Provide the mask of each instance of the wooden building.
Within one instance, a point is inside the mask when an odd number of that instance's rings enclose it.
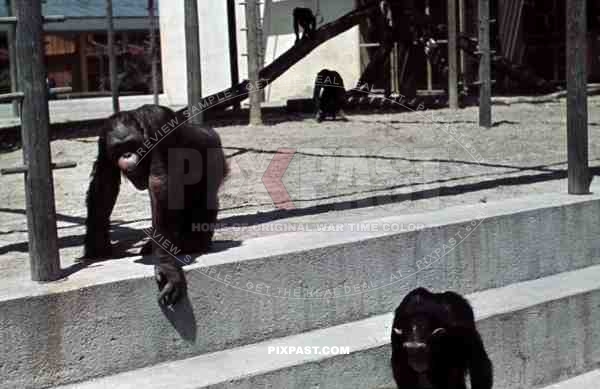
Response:
[[[77,0],[46,0],[43,6],[43,14],[48,15],[63,15],[67,17],[67,21],[60,23],[50,23],[45,26],[45,41],[48,78],[57,86],[71,86],[74,93],[96,92],[109,90],[106,26],[106,0],[81,1]],[[113,2],[116,45],[121,91],[148,93],[150,89],[150,71],[149,34],[148,0],[122,0]],[[8,71],[8,57],[4,60],[0,54],[0,88],[5,91],[10,88],[5,75]],[[10,7],[7,0],[0,0],[0,16],[8,16]],[[8,48],[5,33],[0,41],[0,53]]]

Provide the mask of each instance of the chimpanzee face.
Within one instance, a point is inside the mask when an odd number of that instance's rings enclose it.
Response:
[[[109,157],[113,163],[117,165],[121,171],[134,185],[138,189],[146,189],[148,186],[149,165],[145,158],[143,161],[137,151],[142,147],[144,140],[143,132],[138,123],[134,120],[124,115],[116,115],[109,121],[111,129],[106,133],[106,144]]]
[[[402,348],[406,353],[408,365],[417,373],[423,373],[427,371],[431,368],[430,364],[432,351],[432,343],[446,332],[445,328],[436,326],[433,320],[426,316],[421,315],[414,316],[407,320],[399,320],[393,328],[394,343],[400,344]]]

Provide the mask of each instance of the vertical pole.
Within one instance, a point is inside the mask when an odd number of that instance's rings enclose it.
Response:
[[[588,166],[588,138],[587,81],[587,71],[586,67],[587,57],[587,39],[586,0],[567,0],[566,9],[566,44],[567,50],[566,54],[567,80],[567,133],[568,155],[568,190],[570,194],[585,194],[589,193],[590,176]]]
[[[153,102],[156,106],[159,104],[158,89],[158,74],[157,76],[158,68],[157,61],[156,38],[155,4],[154,0],[148,0],[148,7],[150,23],[149,27],[149,31],[150,47],[149,47],[151,59],[151,72],[152,82]]]
[[[427,82],[427,90],[431,91],[433,89],[432,74],[432,66],[431,61],[429,56],[427,56],[426,60]],[[429,0],[425,0],[425,10],[424,12],[427,17],[431,16],[430,15],[430,2]]]
[[[458,81],[457,72],[458,63],[457,62],[457,22],[456,18],[457,14],[457,0],[447,0],[448,16],[448,68],[449,66],[448,79],[449,107],[452,109],[458,109],[458,104],[457,81]]]
[[[88,36],[86,32],[81,32],[79,39],[79,44],[80,66],[81,80],[82,92],[89,92],[89,73],[87,59],[87,42]]]
[[[188,104],[188,109],[192,112],[192,107],[200,108],[200,102],[202,98],[201,63],[200,54],[200,38],[199,31],[198,0],[185,0],[185,29],[186,51],[187,82]],[[197,125],[203,124],[203,112],[200,112],[190,118],[190,122]]]
[[[60,262],[58,250],[55,206],[49,137],[49,114],[47,96],[45,57],[43,42],[43,23],[41,11],[41,0],[16,1],[16,14],[17,18],[16,39],[17,64],[21,78],[20,87],[24,95],[22,106],[21,131],[24,163],[28,170],[25,174],[26,204],[29,249],[31,269],[31,276],[34,281],[51,281],[60,278]]]
[[[239,83],[238,55],[237,38],[236,13],[235,12],[235,0],[227,0],[228,29],[229,35],[229,43],[230,65],[231,81],[233,87]],[[240,110],[240,104],[238,101],[233,107],[234,110]]]
[[[16,25],[12,23],[8,25],[7,35],[9,55],[9,67],[11,87],[11,92],[15,92],[19,91],[18,80],[18,70],[16,64]],[[6,6],[9,16],[15,15],[15,7],[14,0],[6,0]],[[19,101],[15,100],[12,103],[12,115],[18,117],[19,115]]]
[[[466,15],[465,0],[458,0],[458,14],[459,22],[458,20],[459,28],[458,26],[459,36],[466,33]],[[466,65],[466,61],[465,54],[463,50],[459,50],[459,57],[460,71],[461,77],[463,84],[463,90],[465,90],[467,84]]]
[[[259,36],[257,18],[259,9],[257,0],[246,0],[246,7],[247,40],[248,62],[248,70],[249,82],[252,87],[249,91],[250,107],[250,125],[261,125],[262,121],[261,106],[260,107],[261,97],[258,89],[259,83]]]
[[[109,63],[109,69],[110,85],[112,98],[113,112],[119,112],[120,109],[119,104],[119,89],[117,77],[117,65],[114,44],[114,32],[113,13],[112,0],[106,0],[107,29],[107,40]]]
[[[490,41],[490,7],[489,0],[479,0],[479,35],[478,39],[480,55],[479,68],[480,94],[479,103],[479,126],[489,128],[492,126],[491,99],[491,64]]]

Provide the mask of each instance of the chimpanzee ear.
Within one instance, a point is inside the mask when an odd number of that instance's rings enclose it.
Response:
[[[396,335],[401,336],[403,333],[402,329],[393,328],[393,333]]]
[[[436,328],[432,333],[431,335],[434,336],[444,335],[446,333],[446,329],[441,327],[440,328]]]

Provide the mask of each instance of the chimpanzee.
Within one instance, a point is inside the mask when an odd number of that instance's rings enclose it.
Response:
[[[323,69],[317,75],[314,87],[313,99],[316,111],[316,119],[319,123],[328,116],[332,116],[334,120],[339,112],[343,118],[344,116],[342,109],[343,109],[345,102],[345,95],[346,93],[343,80],[339,73],[333,70]]]
[[[294,30],[296,37],[296,43],[300,40],[299,33],[299,27],[302,27],[303,31],[302,36],[302,40],[306,37],[310,37],[316,28],[316,18],[311,9],[309,8],[302,8],[298,7],[293,10],[293,20]]]
[[[98,141],[98,156],[93,167],[87,198],[87,208],[86,233],[84,243],[84,258],[106,258],[112,254],[109,233],[110,216],[117,198],[122,174],[139,190],[149,189],[152,215],[153,239],[142,249],[142,253],[152,252],[158,259],[155,274],[159,289],[159,302],[167,306],[175,303],[186,292],[186,282],[179,261],[164,249],[165,245],[179,253],[207,251],[212,239],[218,208],[217,192],[228,170],[218,134],[213,130],[191,125],[168,108],[156,105],[145,105],[134,110],[115,113],[104,122]],[[159,246],[158,239],[163,246]]]
[[[391,362],[394,378],[399,389],[466,389],[465,377],[468,370],[470,376],[472,389],[491,389],[493,384],[493,368],[476,327],[472,308],[462,296],[454,292],[432,293],[424,288],[417,288],[406,296],[396,310],[391,334],[392,352]]]

